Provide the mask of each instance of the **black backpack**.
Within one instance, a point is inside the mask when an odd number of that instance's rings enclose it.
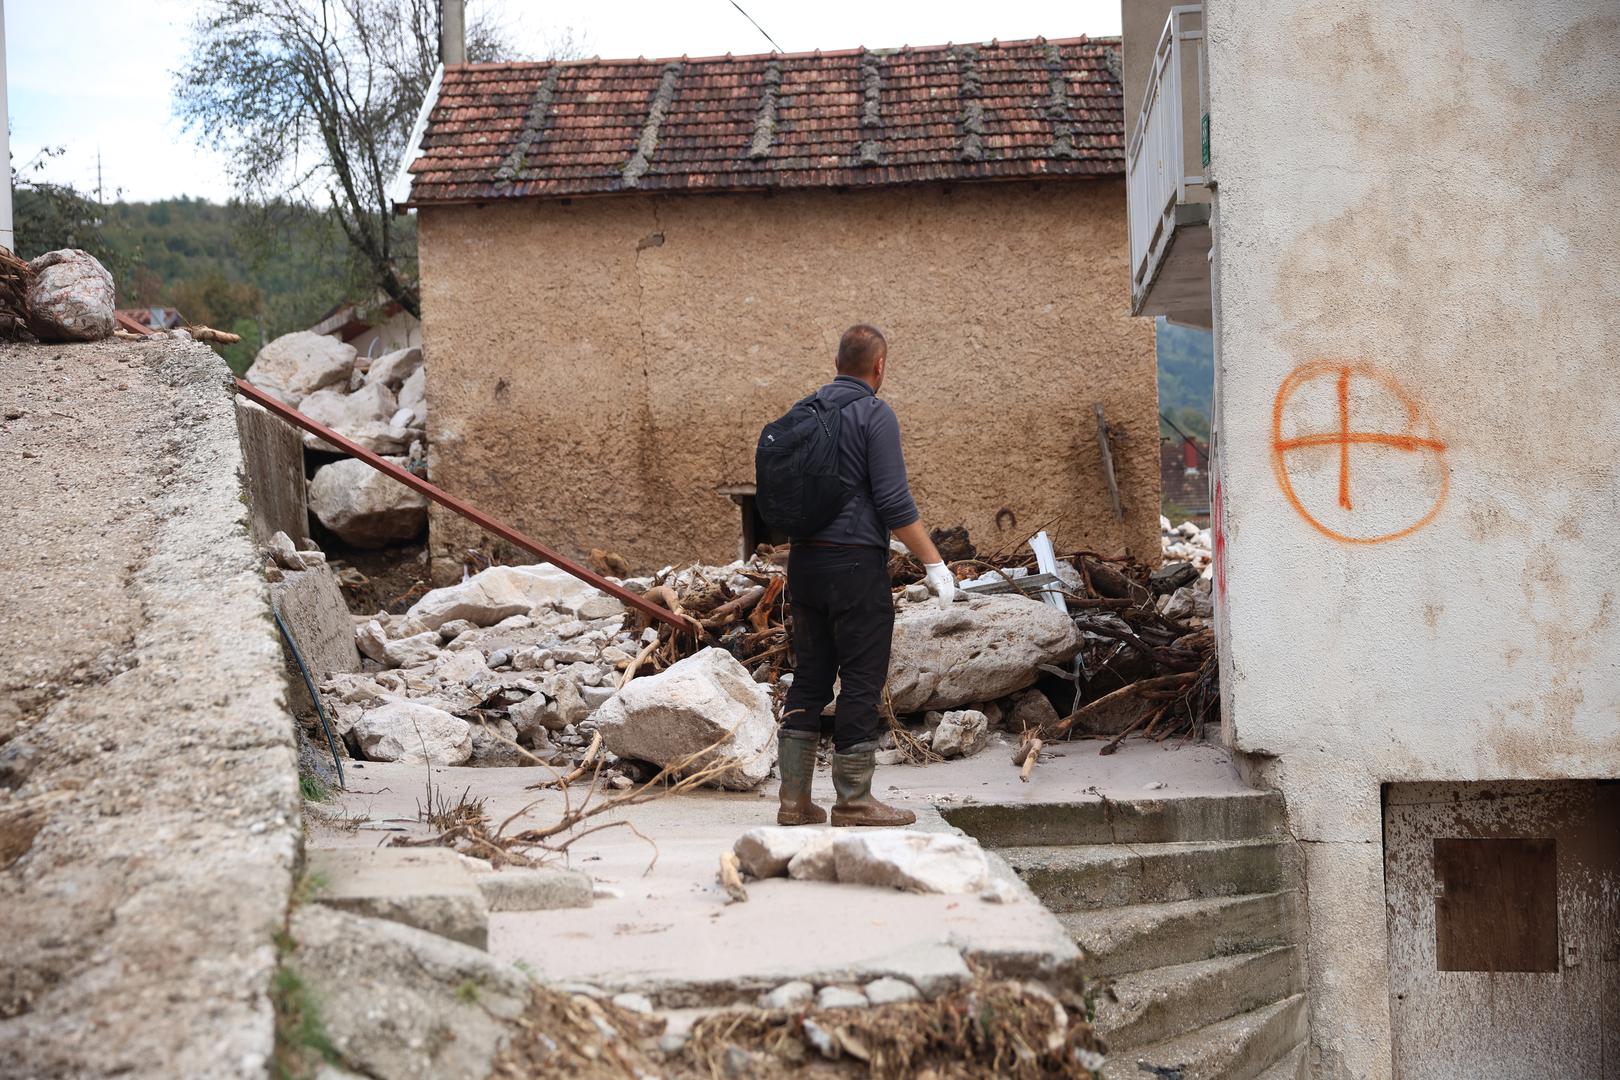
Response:
[[[841,408],[821,400],[818,392],[796,403],[785,415],[763,428],[757,445],[755,509],[770,528],[793,538],[809,537],[830,525],[853,496],[853,488],[840,477],[838,452]]]

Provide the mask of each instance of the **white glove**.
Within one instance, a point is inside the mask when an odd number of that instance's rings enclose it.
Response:
[[[924,563],[926,585],[945,605],[949,605],[954,599],[957,588],[954,576],[944,562]]]

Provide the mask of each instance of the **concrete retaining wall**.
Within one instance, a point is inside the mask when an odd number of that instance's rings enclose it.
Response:
[[[101,612],[129,612],[122,643],[111,658],[51,654],[43,709],[25,718],[0,749],[7,767],[0,791],[0,909],[6,934],[0,960],[0,1071],[9,1076],[266,1077],[275,1039],[270,980],[278,957],[273,937],[285,924],[301,828],[293,732],[285,705],[281,655],[243,501],[242,460],[225,364],[204,346],[163,341],[65,347],[8,347],[0,361],[0,387],[31,416],[49,416],[52,387],[27,373],[71,370],[80,429],[53,439],[42,421],[33,439],[37,455],[19,488],[28,498],[18,532],[47,527],[61,542],[25,544],[34,574],[69,586],[81,579],[111,516],[134,537],[127,578],[110,575],[99,581],[100,606],[84,616],[89,627]],[[33,592],[8,589],[0,598],[7,627],[54,617]],[[50,475],[120,476],[122,505],[104,504],[91,484],[53,486]],[[114,437],[94,427],[133,397],[144,406]],[[12,640],[8,661],[34,646],[31,639]],[[79,545],[73,558],[58,555],[67,542]]]

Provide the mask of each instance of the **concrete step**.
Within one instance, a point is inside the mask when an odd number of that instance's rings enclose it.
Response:
[[[1304,990],[1298,950],[1291,945],[1266,950],[1152,969],[1119,977],[1099,999],[1094,1025],[1113,1052],[1160,1042],[1287,998]]]
[[[1250,895],[1208,898],[1071,912],[1058,917],[1085,955],[1084,975],[1093,978],[1167,966],[1293,943],[1297,894],[1291,890]]]
[[[984,847],[998,847],[1252,839],[1284,835],[1285,807],[1279,792],[1256,791],[1242,794],[1123,801],[1103,800],[1058,804],[978,804],[941,810],[947,821],[978,839]]]
[[[1261,839],[1132,845],[1118,844],[1080,845],[1068,847],[1010,847],[998,852],[1050,910],[1061,913],[1098,908],[1269,892],[1291,886],[1294,849],[1289,841]]]
[[[1309,1047],[1308,1043],[1302,1043],[1286,1054],[1278,1061],[1259,1075],[1255,1080],[1308,1080],[1310,1074],[1307,1061]]]
[[[1306,1036],[1307,1020],[1304,994],[1297,994],[1284,1000],[1140,1049],[1111,1052],[1102,1072],[1103,1080],[1143,1080],[1147,1077],[1176,1077],[1180,1080],[1254,1080],[1291,1053]]]

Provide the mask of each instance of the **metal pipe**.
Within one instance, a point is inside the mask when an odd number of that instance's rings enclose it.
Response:
[[[272,608],[273,618],[283,638],[291,652],[318,714],[337,774],[340,788],[347,788],[344,774],[333,733],[321,702],[321,698],[295,640],[283,620],[279,612]]]
[[[465,502],[304,415],[238,377],[234,382],[237,391],[286,420],[451,510],[482,528],[646,614],[679,630],[696,632],[694,623],[612,582]]]

